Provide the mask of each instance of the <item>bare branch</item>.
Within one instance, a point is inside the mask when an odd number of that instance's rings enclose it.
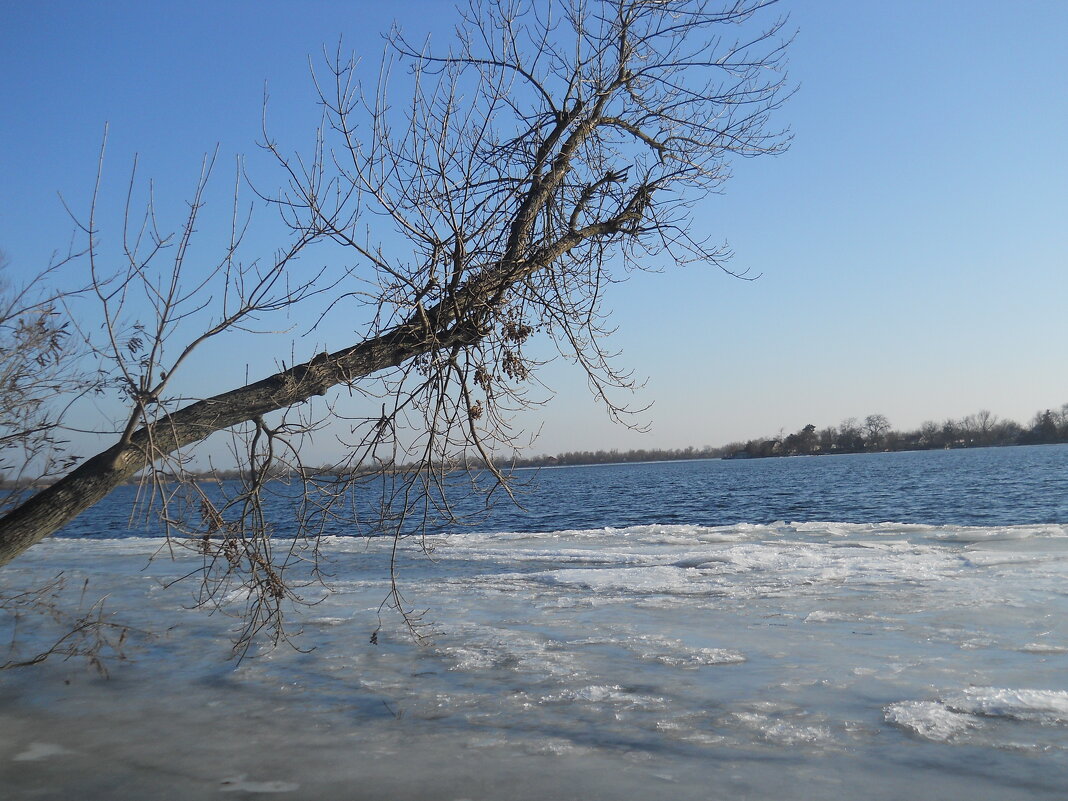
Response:
[[[636,388],[631,373],[617,367],[602,306],[603,292],[632,269],[693,260],[723,269],[730,251],[694,232],[694,201],[721,188],[734,158],[782,152],[789,136],[768,126],[785,97],[783,20],[757,27],[765,0],[554,0],[550,3],[475,0],[461,13],[455,42],[443,51],[391,31],[377,75],[363,85],[358,61],[335,49],[314,82],[323,122],[306,153],[289,153],[270,136],[265,108],[262,146],[279,167],[281,188],[254,196],[275,210],[289,237],[270,259],[241,260],[249,212],[233,194],[230,233],[217,259],[193,266],[191,243],[205,208],[214,155],[206,158],[183,221],[169,234],[158,224],[150,193],[142,211],[136,211],[132,177],[123,229],[124,266],[115,276],[102,273],[95,194],[82,232],[105,337],[102,344],[85,335],[128,410],[116,442],[0,519],[0,564],[4,564],[139,473],[150,490],[146,503],[163,518],[171,539],[201,554],[199,603],[222,606],[234,584],[246,592],[239,650],[261,631],[283,638],[282,606],[304,600],[298,589],[321,580],[319,538],[329,525],[420,542],[439,520],[460,520],[455,492],[513,496],[506,466],[523,434],[513,429],[514,412],[538,402],[540,387],[530,341],[549,343],[586,373],[592,392],[616,419],[635,424],[617,392]],[[296,315],[298,308],[313,327],[344,314],[359,338],[291,359],[271,376],[200,400],[185,397],[181,382],[204,342],[259,328],[274,314]],[[238,480],[208,490],[193,481],[187,466],[195,445],[220,430],[231,433]],[[328,420],[346,422],[350,435],[338,435],[348,454],[325,475],[301,462],[301,448]],[[294,522],[280,539],[264,503],[272,492],[295,506]],[[407,606],[394,574],[387,604],[419,630],[419,616]],[[333,267],[308,270],[301,261],[321,251]],[[453,469],[469,468],[461,488]]]

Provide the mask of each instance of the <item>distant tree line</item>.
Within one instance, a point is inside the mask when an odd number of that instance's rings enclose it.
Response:
[[[1056,410],[1038,411],[1027,426],[1001,418],[986,409],[956,420],[926,421],[917,430],[896,431],[883,414],[872,414],[862,419],[849,417],[837,425],[818,429],[811,423],[796,432],[730,443],[720,447],[706,446],[702,448],[575,451],[516,460],[513,466],[524,467],[619,463],[714,458],[758,458],[828,454],[941,449],[1063,443],[1068,442],[1068,402]]]
[[[517,459],[511,464],[516,467],[539,467],[559,465],[587,465],[717,458],[727,455],[725,449],[708,446],[698,449],[691,446],[683,449],[642,449],[623,451],[617,449],[590,451],[572,451],[552,456],[544,455]]]
[[[998,417],[989,411],[983,410],[956,420],[947,418],[944,422],[926,421],[916,430],[900,431],[892,429],[889,420],[883,414],[871,414],[861,420],[851,416],[837,425],[819,429],[810,423],[794,433],[733,442],[717,447],[658,449],[571,451],[552,456],[547,455],[519,458],[507,463],[498,463],[498,467],[537,467],[629,463],[719,458],[734,459],[898,451],[1068,443],[1068,402],[1055,410],[1038,411],[1027,426]],[[203,480],[231,480],[240,478],[241,470],[218,470],[200,475]],[[309,470],[309,474],[323,476],[348,474],[333,464]],[[283,471],[273,471],[270,478],[287,479],[292,477]],[[391,469],[406,470],[411,466],[399,465]],[[14,487],[15,482],[0,482]]]

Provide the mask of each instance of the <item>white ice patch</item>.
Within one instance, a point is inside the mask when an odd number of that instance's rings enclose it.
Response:
[[[778,582],[812,584],[846,582],[861,580],[865,583],[882,583],[902,580],[921,581],[937,579],[962,567],[959,558],[936,548],[911,545],[905,542],[855,542],[838,544],[806,543],[764,543],[743,544],[709,552],[703,561],[688,560],[686,564],[719,574],[742,573],[763,573],[773,575]]]
[[[1035,642],[1026,644],[1019,649],[1024,652],[1039,654],[1059,654],[1068,653],[1068,646],[1052,643]]]
[[[589,753],[591,749],[563,738],[547,737],[529,740],[525,744],[525,751],[530,754],[535,755],[560,756],[578,756]]]
[[[528,577],[551,585],[578,586],[594,592],[605,593],[611,592],[684,594],[705,592],[704,588],[692,582],[701,576],[696,569],[664,566],[588,569],[566,569],[535,574]]]
[[[947,708],[956,712],[995,718],[1009,718],[1046,724],[1068,724],[1068,691],[1024,689],[982,688],[971,688],[946,697],[942,702]]]
[[[884,712],[886,721],[926,739],[940,742],[944,742],[969,729],[979,727],[980,721],[972,715],[951,710],[938,701],[908,701],[889,705]]]
[[[617,708],[627,708],[658,709],[663,706],[664,699],[632,692],[619,685],[591,685],[575,689],[567,689],[540,697],[539,703],[552,705],[563,704],[586,703],[596,706],[611,706]]]
[[[693,648],[678,640],[654,635],[644,635],[623,640],[623,644],[643,661],[657,663],[672,667],[694,668],[717,665],[738,664],[746,661],[746,657],[740,652],[728,649],[699,647]]]
[[[804,617],[804,622],[809,623],[841,622],[848,621],[855,621],[856,615],[848,615],[836,612],[821,610],[815,610]]]
[[[295,783],[282,781],[248,781],[243,774],[238,776],[224,779],[220,782],[220,792],[244,792],[258,794],[285,793],[297,791],[300,785]]]
[[[819,745],[830,745],[834,743],[834,738],[828,727],[817,725],[809,725],[789,719],[778,718],[756,712],[737,712],[732,715],[733,720],[756,732],[768,743],[784,746]]]
[[[769,526],[742,524],[731,526],[710,527],[685,524],[649,524],[621,528],[575,529],[547,532],[486,532],[472,533],[466,532],[450,534],[446,539],[450,546],[457,547],[469,546],[473,547],[505,541],[528,541],[532,543],[571,542],[582,541],[594,544],[598,541],[613,542],[644,542],[654,544],[695,544],[703,542],[733,542],[768,533]]]
[[[553,676],[573,674],[575,669],[571,654],[556,641],[539,637],[534,637],[508,629],[470,625],[465,625],[450,632],[450,640],[455,640],[462,644],[439,643],[433,650],[450,662],[449,670],[459,672],[494,670],[505,670],[530,675]]]
[[[682,596],[709,595],[743,598],[781,594],[795,587],[812,588],[858,584],[863,585],[934,581],[958,574],[969,565],[957,555],[938,547],[913,545],[906,542],[802,543],[763,542],[710,545],[705,552],[671,553],[599,554],[597,560],[605,563],[606,567],[568,567],[566,559],[559,569],[526,573],[505,573],[479,579],[495,583],[538,584],[559,587],[577,587],[601,597],[620,599],[627,596],[656,594]]]
[[[965,733],[1001,721],[1021,721],[1050,725],[1068,725],[1068,692],[1051,690],[989,688],[970,688],[933,701],[908,701],[889,705],[885,711],[885,719],[890,723],[901,727],[929,740],[944,742],[957,740]]]
[[[1017,526],[981,527],[967,526],[944,526],[933,530],[931,536],[937,540],[967,543],[1037,539],[1068,538],[1068,527],[1059,525],[1019,525]]]
[[[58,756],[75,753],[74,752],[59,745],[50,743],[32,742],[26,749],[12,757],[12,761],[40,761]]]
[[[807,521],[805,522],[778,523],[768,527],[780,535],[802,534],[809,537],[834,538],[844,539],[860,536],[871,536],[876,537],[922,535],[929,533],[938,528],[926,525],[894,522],[864,523],[848,523],[828,521]]]

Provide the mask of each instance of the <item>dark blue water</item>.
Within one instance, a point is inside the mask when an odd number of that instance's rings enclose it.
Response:
[[[504,499],[482,512],[482,498],[464,498],[460,488],[458,507],[476,531],[550,531],[653,524],[691,524],[709,526],[748,523],[827,521],[861,523],[888,522],[981,526],[1068,522],[1068,445],[1040,446],[723,461],[718,460],[567,467],[517,471],[519,508]],[[132,513],[137,488],[124,487],[62,531],[60,536],[120,537],[159,534],[159,530]],[[294,490],[279,487],[273,510],[279,536],[291,529],[296,513],[287,498]],[[324,533],[342,535],[372,532],[331,521]],[[457,530],[455,525],[430,527],[432,532]]]
[[[519,526],[523,531],[666,523],[714,525],[784,521],[901,522],[941,525],[1001,525],[1068,522],[1068,446],[1061,445],[721,461],[714,460],[542,470],[523,501],[528,513],[520,516],[503,509],[497,514],[503,527]]]

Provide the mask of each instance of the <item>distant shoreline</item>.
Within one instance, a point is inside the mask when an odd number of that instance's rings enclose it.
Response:
[[[614,461],[559,461],[541,464],[523,464],[518,462],[511,466],[517,470],[528,470],[551,469],[571,467],[620,466],[632,464],[661,464],[679,462],[722,461],[744,461],[801,457],[816,457],[842,455],[871,455],[887,453],[897,453],[954,450],[971,450],[984,448],[1027,447],[1033,445],[1054,445],[1067,443],[1012,443],[953,447],[893,449],[874,451],[837,451],[800,454],[775,454],[751,456],[698,456],[674,458],[634,459],[622,459]]]
[[[1038,411],[1028,426],[1002,419],[986,410],[956,420],[948,419],[940,423],[926,421],[916,430],[895,431],[885,416],[873,413],[862,420],[847,418],[838,425],[818,429],[811,423],[794,433],[733,442],[719,447],[672,449],[639,449],[622,452],[616,450],[576,451],[547,456],[521,458],[500,464],[518,468],[711,459],[741,459],[864,453],[964,449],[971,448],[1068,443],[1068,403],[1055,410]]]
[[[716,459],[737,460],[806,456],[964,449],[1068,443],[1068,403],[1055,410],[1039,411],[1027,427],[1010,420],[1002,420],[985,410],[958,420],[949,419],[940,424],[929,420],[913,431],[895,431],[883,415],[870,415],[863,420],[848,418],[838,425],[819,429],[810,424],[793,434],[733,442],[719,447],[706,446],[702,448],[576,451],[495,462],[498,469],[534,469],[560,467],[659,463]],[[239,478],[236,470],[220,470],[215,472],[191,473],[182,479],[206,482]],[[13,491],[44,488],[52,482],[24,482],[0,481],[0,490]],[[315,476],[350,475],[328,464],[308,471]],[[414,464],[382,468],[401,472],[417,468]],[[472,462],[472,468],[485,467],[483,462]],[[125,483],[138,484],[136,478]]]

